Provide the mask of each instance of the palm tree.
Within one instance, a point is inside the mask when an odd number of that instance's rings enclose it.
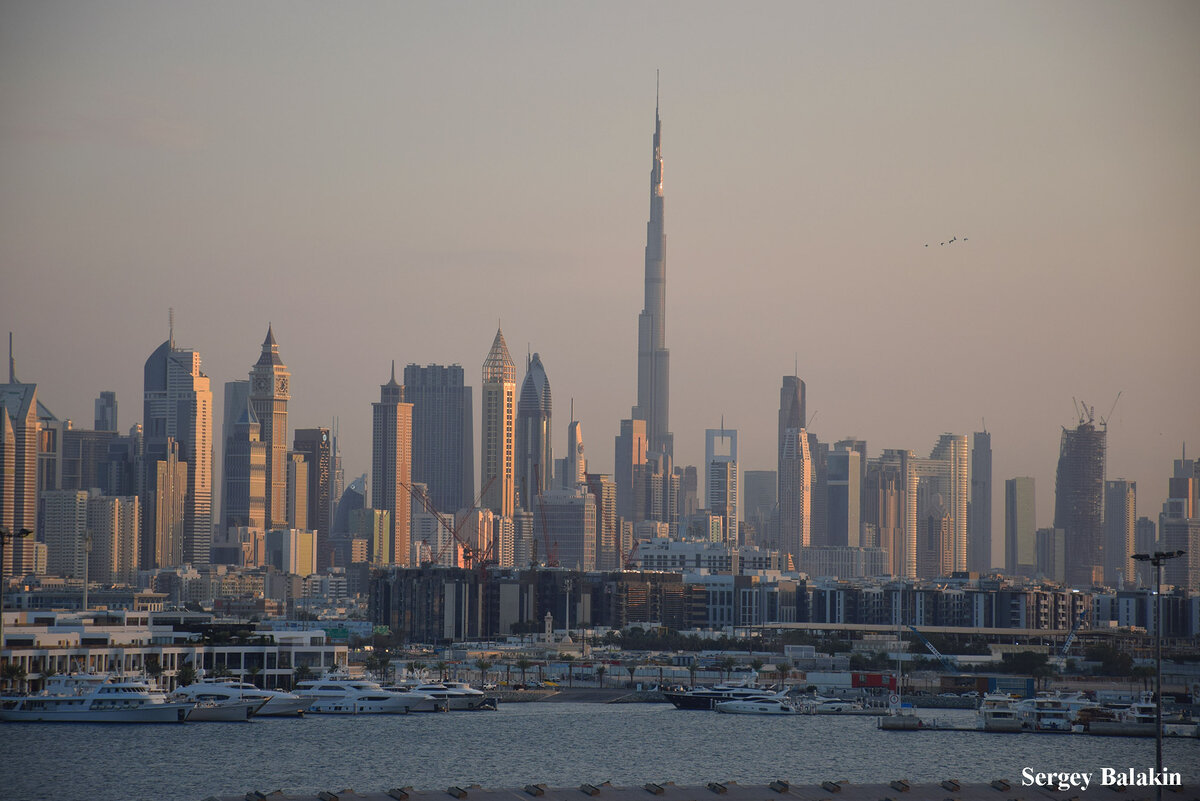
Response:
[[[733,670],[736,666],[738,661],[732,657],[725,657],[720,660],[719,665],[726,677],[727,682]]]
[[[782,662],[775,664],[775,668],[780,678],[781,683],[785,682],[790,676],[792,667],[790,663]]]
[[[258,686],[257,676],[262,672],[262,668],[256,665],[254,665],[247,669],[249,676],[250,682],[256,686]]]
[[[603,688],[603,682],[604,676],[607,671],[606,667],[602,664],[596,667],[595,672],[598,679],[600,689]]]
[[[526,676],[527,670],[534,664],[529,660],[523,657],[515,661],[515,665],[521,672],[521,682],[523,686],[526,684]]]
[[[294,670],[294,679],[296,683],[310,679],[312,675],[311,669],[306,665],[299,665]]]
[[[196,682],[196,672],[194,666],[189,662],[185,662],[179,669],[176,676],[177,682],[177,686],[187,686]]]
[[[688,669],[690,680],[690,687],[696,687],[696,674],[699,666],[696,659],[692,658],[688,665]]]
[[[5,663],[0,674],[5,682],[9,684],[10,688],[24,681],[26,674],[25,670],[20,664],[10,661]]]
[[[487,684],[487,671],[491,669],[493,665],[493,663],[485,659],[479,659],[474,663],[476,668],[480,671],[481,677],[481,684]]]
[[[632,688],[634,684],[634,676],[638,667],[638,663],[635,661],[628,661],[624,666],[629,675],[629,686]]]
[[[567,668],[568,687],[574,686],[572,683],[573,679],[573,663],[577,657],[571,654],[566,654],[562,656]]]
[[[148,654],[144,661],[144,670],[154,681],[156,685],[163,672],[163,669],[158,654]]]
[[[436,663],[435,668],[439,673],[440,681],[445,681],[449,664],[445,661],[440,661]]]

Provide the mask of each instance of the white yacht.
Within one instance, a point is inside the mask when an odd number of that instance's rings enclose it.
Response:
[[[1001,693],[988,693],[982,700],[978,710],[979,724],[980,729],[987,732],[1020,732],[1023,728],[1022,718],[1009,695]]]
[[[342,675],[298,682],[296,693],[300,698],[309,700],[308,712],[320,714],[405,714],[416,711],[431,711],[437,703],[434,698],[426,694],[413,692],[399,692],[384,689],[379,683],[366,679],[354,679]]]
[[[204,679],[199,682],[177,689],[173,695],[193,703],[209,702],[258,701],[258,708],[252,713],[256,716],[301,716],[311,703],[311,699],[304,699],[295,694],[280,691],[261,689],[250,683],[238,681],[234,679]]]
[[[1024,699],[1016,703],[1015,707],[1021,719],[1023,730],[1049,733],[1071,733],[1077,710],[1073,711],[1070,703],[1056,695],[1040,694],[1034,698]]]
[[[184,722],[196,704],[168,702],[163,692],[142,679],[114,679],[98,674],[50,676],[42,693],[22,696],[6,696],[0,700],[0,719],[13,721],[110,722]]]
[[[491,699],[483,692],[473,688],[465,682],[450,681],[436,682],[422,682],[411,680],[384,688],[405,692],[412,692],[429,695],[437,701],[436,711],[474,710],[486,707],[491,708]],[[415,709],[412,711],[427,711],[423,709]]]
[[[755,700],[737,700],[721,701],[714,704],[717,712],[730,714],[779,715],[798,715],[798,708],[783,697],[769,697]]]

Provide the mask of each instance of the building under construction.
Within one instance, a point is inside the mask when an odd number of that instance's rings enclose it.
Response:
[[[1066,568],[1065,579],[1068,586],[1087,587],[1103,584],[1104,575],[1104,530],[1102,518],[1106,446],[1106,426],[1104,420],[1098,428],[1094,422],[1094,412],[1085,406],[1075,429],[1063,429],[1057,469],[1054,526],[1064,532]]]

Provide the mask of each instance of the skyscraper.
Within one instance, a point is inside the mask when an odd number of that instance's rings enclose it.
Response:
[[[1037,567],[1037,541],[1035,485],[1033,477],[1015,477],[1005,481],[1005,572],[1011,575],[1034,577]]]
[[[638,478],[646,469],[648,444],[645,421],[638,419],[626,419],[620,421],[619,433],[615,440],[614,480],[617,490],[617,514],[626,521],[634,522],[644,518],[636,515],[640,506],[637,492]]]
[[[535,353],[527,359],[527,367],[517,404],[515,465],[516,477],[516,489],[519,490],[523,507],[527,509],[535,508],[533,504],[538,495],[551,487],[553,475],[552,428],[552,402],[551,387],[539,354]]]
[[[666,346],[666,279],[663,180],[663,162],[661,148],[661,121],[656,98],[656,118],[650,179],[650,215],[647,227],[647,243],[645,249],[645,303],[638,319],[638,387],[637,405],[632,409],[631,418],[645,420],[650,451],[673,456],[673,436],[669,430],[669,351]]]
[[[974,432],[971,452],[970,489],[967,534],[967,568],[973,571],[986,572],[992,568],[992,458],[990,432]]]
[[[586,490],[594,497],[596,508],[596,542],[595,551],[596,569],[601,570],[615,570],[624,567],[621,563],[623,555],[619,551],[620,546],[617,535],[616,488],[611,476],[605,474],[585,473]]]
[[[259,422],[248,400],[244,398],[239,414],[229,429],[225,439],[223,458],[223,514],[222,533],[227,535],[230,529],[246,527],[266,532],[266,446],[261,440]],[[227,421],[232,410],[227,409],[225,414]]]
[[[318,428],[295,429],[293,451],[304,455],[308,466],[307,509],[307,527],[318,532],[318,551],[321,552],[322,542],[326,541],[332,532],[332,442],[330,428]]]
[[[1065,564],[1064,581],[1072,587],[1087,587],[1102,584],[1104,567],[1102,511],[1105,467],[1106,430],[1095,426],[1091,419],[1082,418],[1075,429],[1063,429],[1060,446],[1060,455],[1057,467],[1054,528],[1064,531]]]
[[[405,566],[409,565],[410,537],[412,404],[404,402],[404,388],[396,382],[394,361],[388,384],[381,386],[380,401],[373,405],[372,467],[370,488],[372,509],[389,513],[387,530],[375,548],[377,560],[389,564]]]
[[[287,433],[288,418],[287,409],[290,396],[290,373],[280,359],[278,347],[270,324],[259,357],[249,372],[249,397],[260,426],[261,441],[266,445],[266,465],[267,487],[266,508],[268,529],[286,526],[288,440]]]
[[[465,385],[463,368],[457,364],[449,366],[408,364],[404,371],[405,400],[413,405],[413,480],[426,485],[433,504],[441,513],[453,515],[457,510],[472,506],[475,500],[473,418],[472,388]]]
[[[37,385],[22,383],[16,380],[10,333],[10,359],[8,384],[0,384],[0,526],[13,532],[25,529],[37,532],[38,499],[37,476],[38,446]],[[13,563],[6,550],[6,568]]]
[[[806,424],[805,393],[805,383],[796,376],[783,376],[780,392],[780,401],[778,413],[777,462],[777,475],[780,483],[777,489],[777,497],[783,498],[782,473],[783,452],[789,431],[805,428]]]
[[[859,547],[861,543],[862,473],[860,452],[839,445],[827,453],[826,512],[827,527],[826,545]]]
[[[115,392],[109,391],[102,391],[94,403],[95,411],[94,431],[118,432],[118,406]]]
[[[516,376],[515,364],[509,354],[502,332],[498,329],[491,348],[483,364],[482,377],[482,424],[481,428],[482,446],[481,487],[485,488],[480,505],[504,517],[512,518],[514,508],[515,480],[515,412]]]
[[[140,563],[144,567],[159,567],[177,563],[164,563],[156,560],[156,554],[173,558],[175,553],[185,563],[200,565],[209,563],[212,534],[213,426],[211,380],[202,372],[200,355],[196,350],[176,348],[172,330],[169,338],[150,355],[144,366],[143,459],[144,477],[141,500],[143,537]],[[178,550],[160,551],[154,528],[159,517],[154,505],[157,494],[158,465],[169,460],[170,442],[176,445],[178,462],[186,466],[186,481],[181,540]]]
[[[580,421],[572,419],[568,427],[567,440],[567,453],[563,461],[564,466],[561,486],[570,489],[586,482],[587,465]]]
[[[809,447],[809,438],[805,429],[788,429],[785,433],[780,464],[779,533],[778,550],[792,556],[794,564],[799,565],[801,549],[811,545],[811,497],[812,459]]]
[[[1135,564],[1131,557],[1135,552],[1136,494],[1136,482],[1118,479],[1105,482],[1104,489],[1104,578],[1106,586],[1117,587],[1123,584],[1135,586]]]
[[[953,570],[967,570],[967,511],[970,494],[969,455],[968,439],[966,435],[946,433],[940,436],[937,444],[931,452],[930,460],[940,460],[946,463],[946,470],[938,477],[934,491],[941,494],[947,511],[952,518],[951,555]]]
[[[706,476],[705,503],[711,513],[722,516],[722,542],[733,545],[738,545],[739,488],[738,449],[737,444],[738,434],[737,430],[725,429],[722,424],[721,429],[706,429],[705,466]]]

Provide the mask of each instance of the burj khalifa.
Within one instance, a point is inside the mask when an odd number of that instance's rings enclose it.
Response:
[[[645,303],[638,319],[638,379],[637,404],[632,410],[631,417],[646,421],[648,452],[673,456],[673,436],[669,430],[669,353],[665,340],[665,311],[666,277],[663,190],[663,162],[661,148],[661,120],[656,96],[655,126],[650,187],[650,216],[647,225],[647,242],[645,250]]]

